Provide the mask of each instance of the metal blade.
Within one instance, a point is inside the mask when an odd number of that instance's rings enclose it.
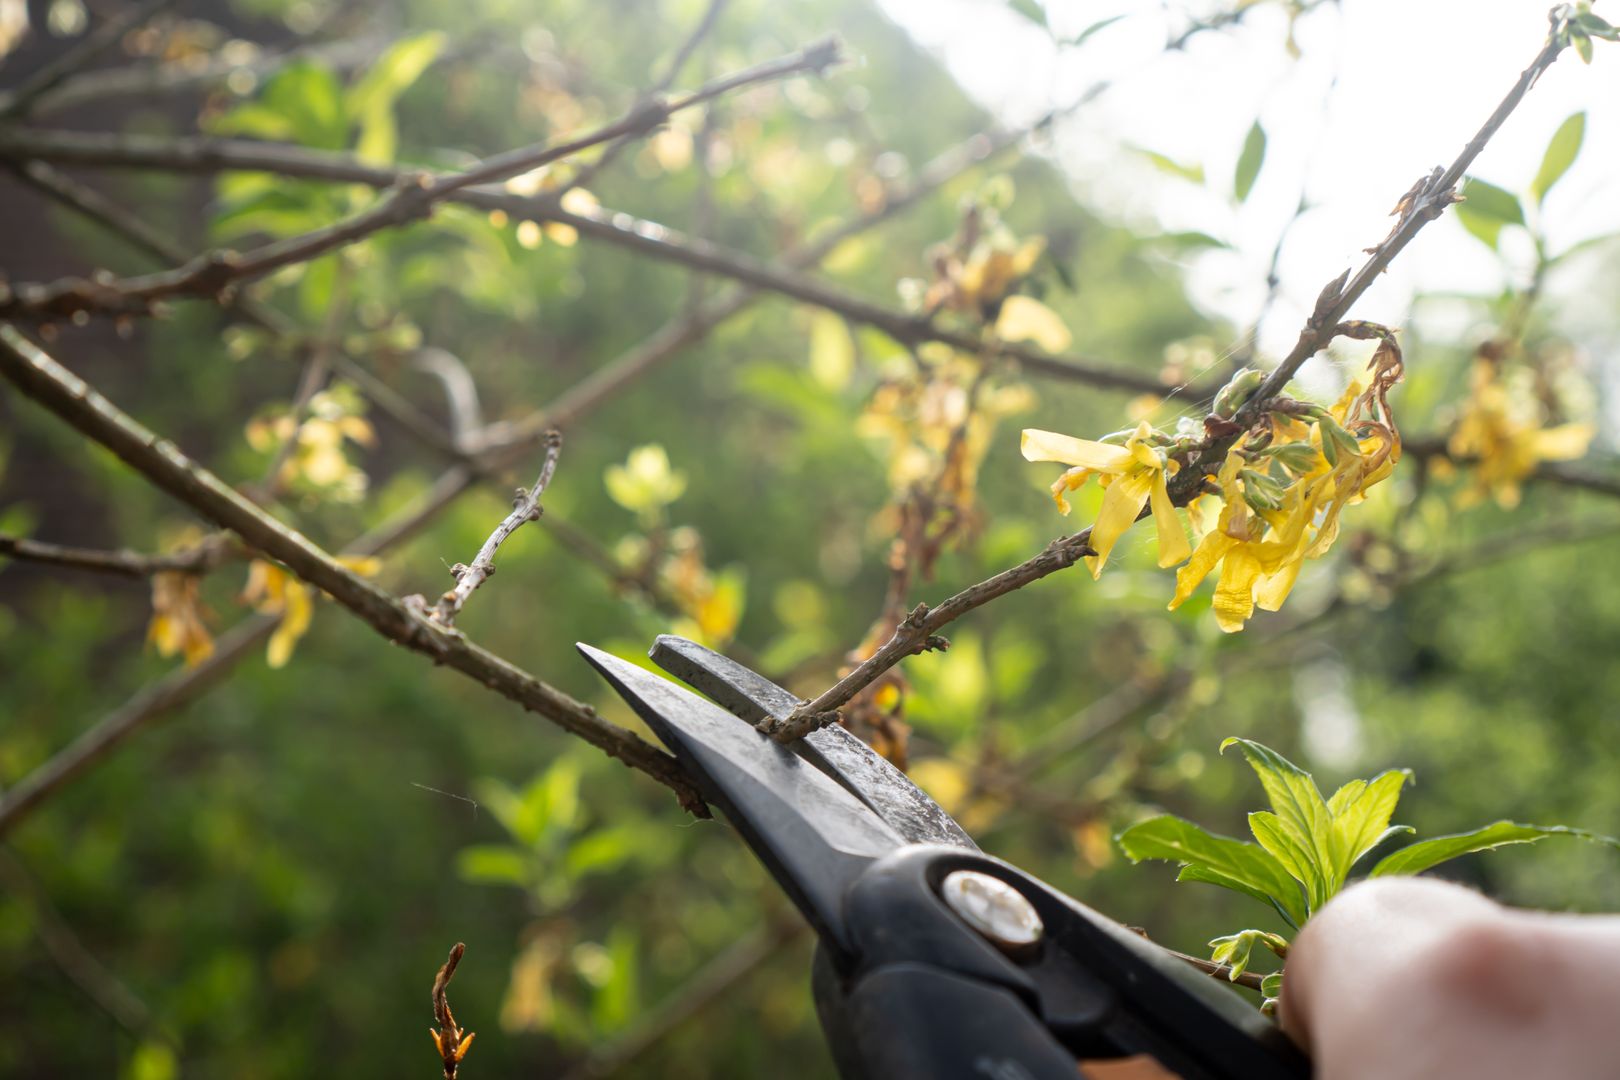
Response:
[[[846,888],[875,859],[905,845],[907,841],[829,777],[765,735],[738,722],[718,706],[651,672],[581,643],[576,647],[669,747],[711,801],[718,806],[820,934],[843,948],[849,945],[840,910]]]
[[[794,750],[857,797],[910,842],[948,845],[978,851],[977,845],[945,811],[890,762],[845,728],[835,724],[811,733],[792,745]],[[753,726],[768,715],[783,719],[802,703],[795,695],[726,656],[677,635],[659,635],[649,654],[656,664]]]

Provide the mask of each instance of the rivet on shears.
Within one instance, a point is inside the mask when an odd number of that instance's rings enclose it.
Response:
[[[947,905],[976,931],[997,947],[1014,956],[1026,954],[1039,943],[1044,931],[1042,920],[1032,904],[1017,890],[999,879],[978,871],[958,870],[947,875],[941,884],[940,891]]]

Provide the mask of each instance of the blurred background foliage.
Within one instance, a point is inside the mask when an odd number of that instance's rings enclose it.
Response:
[[[41,1076],[433,1076],[427,986],[451,942],[469,945],[450,995],[460,1022],[480,1034],[463,1075],[585,1075],[652,1030],[718,956],[745,972],[621,1070],[624,1075],[830,1075],[808,992],[808,943],[783,899],[723,825],[690,822],[662,789],[466,681],[393,648],[321,601],[283,669],[256,654],[196,704],[115,753],[10,833],[0,882],[0,1072]],[[1009,596],[950,628],[951,650],[909,660],[877,734],[991,851],[1184,950],[1254,917],[1239,898],[1169,886],[1173,870],[1124,864],[1110,837],[1149,808],[1164,807],[1236,836],[1260,796],[1246,768],[1213,752],[1232,733],[1274,744],[1330,784],[1392,765],[1417,771],[1402,817],[1428,836],[1503,816],[1620,831],[1620,743],[1611,734],[1620,616],[1612,497],[1528,482],[1519,506],[1461,505],[1469,482],[1411,459],[1349,521],[1334,557],[1311,564],[1286,610],[1227,637],[1208,614],[1209,586],[1175,613],[1146,529],[1128,535],[1100,583],[1072,570]],[[672,628],[748,657],[807,695],[825,688],[882,609],[909,432],[937,456],[917,394],[972,382],[975,364],[925,349],[919,365],[880,333],[768,297],[571,428],[545,509],[615,563],[606,574],[543,527],[520,531],[458,625],[476,640],[630,726],[637,723],[574,655],[576,639],[634,656]],[[174,93],[85,101],[48,118],[58,127],[266,138],[439,168],[607,120],[625,110],[704,14],[698,0],[461,0],[236,0],[180,7],[125,39],[116,62],[187,68],[234,57],[227,73]],[[930,59],[864,0],[733,0],[678,82],[688,86],[837,31],[856,60],[824,81],[800,79],[682,114],[575,193],[766,258],[879,200],[933,156],[991,125]],[[333,333],[425,412],[446,415],[441,382],[412,360],[426,344],[460,356],[492,421],[525,417],[680,313],[695,285],[689,272],[571,234],[449,206],[424,221],[272,277],[257,292],[311,333]],[[967,208],[998,224],[1006,251],[1045,238],[1023,291],[1059,314],[1080,351],[1144,373],[1218,374],[1245,330],[1195,310],[1179,285],[1182,266],[1208,240],[1105,221],[1037,152],[1001,157],[836,251],[827,275],[892,307],[926,289]],[[53,351],[132,413],[234,482],[253,483],[271,462],[298,376],[296,349],[199,302],[154,321],[58,327]],[[0,565],[0,782],[11,785],[139,687],[181,663],[144,644],[153,612],[147,583],[16,563]],[[1045,489],[1057,472],[1018,458],[1019,426],[1097,437],[1150,413],[1162,422],[1198,405],[1178,397],[1159,404],[998,368],[950,543],[906,600],[936,599],[1030,555],[1063,529]],[[163,550],[200,534],[182,510],[28,403],[0,395],[0,531],[84,546]],[[1560,311],[1518,292],[1428,299],[1445,317],[1403,326],[1410,378],[1394,399],[1409,437],[1445,434],[1467,397],[1475,350],[1514,322],[1515,362],[1549,388],[1543,420],[1598,420],[1591,356],[1559,333]],[[288,462],[281,510],[332,550],[428,488],[444,461],[340,383]],[[352,187],[245,174],[212,178],[132,171],[89,178],[190,250],[295,234],[353,211],[373,197]],[[14,280],[151,267],[117,240],[3,177],[4,272]],[[1470,859],[1452,870],[1508,901],[1580,911],[1620,906],[1620,866],[1593,848],[1549,846]],[[471,557],[538,461],[482,486],[382,561],[378,580],[398,594],[443,589],[446,564]],[[35,25],[0,71],[9,86],[83,30],[72,3],[27,4]],[[86,997],[63,927],[140,1006],[123,1026]],[[245,568],[231,563],[204,579],[199,600],[212,634],[241,617]],[[1371,350],[1353,342],[1312,364],[1342,379]],[[1100,504],[1089,489],[1075,494],[1077,528]]]

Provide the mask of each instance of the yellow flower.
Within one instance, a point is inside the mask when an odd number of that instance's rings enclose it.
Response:
[[[1324,418],[1307,428],[1297,419],[1275,422],[1273,446],[1289,452],[1285,486],[1276,471],[1262,472],[1265,455],[1239,444],[1230,450],[1218,477],[1224,503],[1216,526],[1202,537],[1189,562],[1178,571],[1176,592],[1168,607],[1173,610],[1188,599],[1201,582],[1219,566],[1220,575],[1212,605],[1219,627],[1227,634],[1241,630],[1256,608],[1276,612],[1290,594],[1305,560],[1323,556],[1337,539],[1342,508],[1363,499],[1367,490],[1391,474],[1401,449],[1394,429],[1371,421],[1355,421],[1369,433],[1357,440],[1340,425],[1352,416],[1363,389],[1354,385]],[[1276,497],[1249,489],[1263,484],[1280,490]],[[1330,462],[1324,444],[1332,439],[1334,460]],[[1284,435],[1296,441],[1279,441]]]
[[[1148,442],[1154,431],[1144,420],[1122,445],[1085,440],[1038,429],[1025,429],[1022,434],[1021,453],[1029,461],[1055,461],[1073,466],[1052,487],[1054,497],[1064,515],[1071,509],[1063,493],[1076,489],[1095,473],[1106,487],[1103,505],[1091,530],[1090,545],[1097,554],[1086,559],[1094,577],[1099,577],[1113,547],[1150,501],[1158,537],[1160,567],[1171,567],[1187,559],[1192,552],[1167,490],[1167,479],[1179,467]]]
[[[1512,509],[1520,502],[1522,482],[1544,461],[1569,461],[1584,456],[1595,433],[1591,424],[1571,423],[1549,428],[1540,427],[1534,405],[1515,399],[1498,379],[1496,365],[1478,362],[1473,370],[1471,394],[1448,442],[1448,454],[1472,465],[1472,483],[1458,499],[1465,507],[1492,496],[1503,509]]]
[[[307,632],[313,613],[312,590],[285,569],[267,561],[256,559],[250,562],[248,579],[239,598],[242,602],[250,604],[262,615],[280,615],[280,622],[270,639],[267,649],[267,665],[275,670],[285,666],[302,636]],[[380,568],[380,561],[376,557],[340,555],[335,560],[360,576],[373,576]]]

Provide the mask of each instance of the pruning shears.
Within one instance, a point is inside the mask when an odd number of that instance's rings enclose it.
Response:
[[[711,803],[719,808],[805,917],[819,938],[811,981],[818,1014],[841,1076],[853,1078],[1035,1080],[1102,1076],[1125,1060],[1151,1058],[1169,1075],[1191,1080],[1277,1080],[1310,1076],[1310,1063],[1285,1035],[1238,994],[1172,957],[1130,930],[980,849],[959,825],[900,771],[845,729],[833,724],[783,746],[753,726],[772,716],[785,719],[800,703],[797,697],[744,666],[684,638],[659,636],[649,654],[654,663],[705,696],[583,643],[579,650],[670,749]]]

